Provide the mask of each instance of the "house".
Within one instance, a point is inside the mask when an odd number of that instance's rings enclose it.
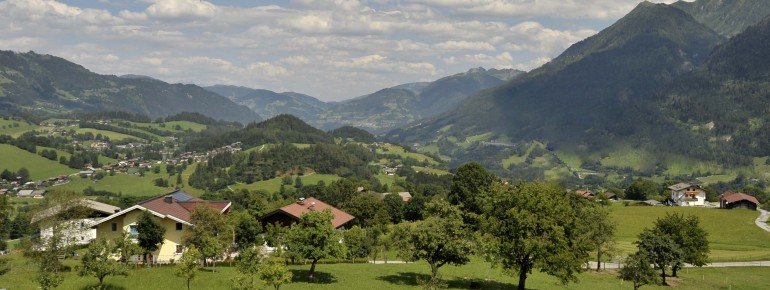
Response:
[[[137,222],[141,214],[145,211],[151,213],[162,226],[166,229],[163,243],[158,250],[151,254],[154,262],[172,262],[179,259],[184,252],[183,237],[184,231],[189,227],[194,226],[191,222],[191,214],[196,206],[208,206],[225,215],[230,212],[231,201],[206,201],[192,196],[177,189],[177,191],[147,200],[102,219],[92,226],[96,230],[98,238],[113,239],[127,233],[133,238],[138,237]]]
[[[755,197],[744,193],[737,193],[728,191],[720,195],[720,208],[727,209],[732,209],[741,208],[753,210],[756,210],[759,202]]]
[[[576,190],[575,193],[583,197],[588,198],[595,198],[596,196],[596,195],[593,191],[589,190]]]
[[[614,193],[609,191],[605,191],[605,192],[601,194],[602,197],[608,200],[618,201],[619,199],[619,197]]]
[[[19,190],[17,194],[17,197],[26,197],[28,198],[33,196],[33,194],[34,190]]]
[[[355,217],[345,212],[323,202],[312,197],[307,198],[300,198],[294,203],[285,206],[265,215],[261,219],[263,226],[270,224],[275,224],[288,227],[292,224],[297,222],[303,214],[313,211],[322,211],[327,209],[331,210],[334,217],[332,221],[332,225],[336,229],[344,228],[349,222],[355,219]]]
[[[706,194],[704,190],[698,185],[691,184],[687,183],[680,183],[667,187],[671,191],[670,194],[669,200],[673,205],[684,206],[706,206]]]
[[[106,217],[120,211],[121,208],[87,199],[81,199],[65,206],[61,207],[52,207],[32,217],[31,223],[35,224],[61,212],[79,206],[87,209],[88,213],[84,218],[68,221],[58,225],[62,233],[62,242],[66,245],[82,245],[87,244],[96,239],[97,233],[95,229],[91,228],[93,224]],[[46,240],[53,236],[53,225],[47,225],[41,224],[39,232],[41,239]]]

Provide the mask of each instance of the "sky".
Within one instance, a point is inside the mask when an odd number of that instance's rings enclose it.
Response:
[[[279,91],[293,91],[307,94],[326,101],[338,101],[367,94],[383,88],[411,82],[429,81],[477,67],[530,70],[549,61],[569,46],[605,28],[634,8],[640,0],[290,0],[280,1],[258,0],[247,1],[225,0],[5,0],[0,2],[0,50],[31,51],[55,55],[72,61],[100,74],[136,74],[149,76],[173,83],[192,83],[200,85],[226,84]],[[658,0],[653,2],[674,2],[670,0]]]

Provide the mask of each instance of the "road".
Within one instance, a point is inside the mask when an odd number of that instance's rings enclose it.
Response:
[[[760,216],[755,220],[755,224],[759,227],[768,232],[770,232],[770,226],[767,222],[770,217],[770,212],[769,212],[765,210],[759,209],[760,213]]]
[[[770,267],[770,261],[748,261],[746,262],[718,262],[710,263],[702,267],[713,268],[739,267]],[[618,263],[611,263],[602,263],[602,269],[618,269],[621,265]],[[594,269],[596,268],[596,262],[589,262],[589,268]],[[695,267],[689,264],[685,264],[685,267]]]

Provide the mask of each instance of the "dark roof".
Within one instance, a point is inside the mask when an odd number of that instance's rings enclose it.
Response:
[[[727,205],[728,204],[744,200],[754,203],[756,205],[760,204],[756,198],[756,197],[743,193],[737,193],[729,191],[727,191],[720,196],[720,200],[724,201]]]
[[[281,212],[293,217],[298,220],[303,214],[313,211],[322,211],[328,209],[332,212],[333,216],[332,224],[334,228],[338,228],[355,219],[355,217],[345,212],[323,202],[312,197],[310,197],[285,206],[265,216],[265,217]]]

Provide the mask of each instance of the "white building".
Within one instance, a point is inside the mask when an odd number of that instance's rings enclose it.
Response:
[[[104,218],[120,211],[121,208],[106,204],[87,199],[82,199],[74,205],[66,208],[65,210],[69,209],[73,206],[81,206],[86,207],[89,211],[88,216],[84,218],[62,222],[55,225],[46,224],[42,224],[39,232],[41,240],[45,241],[51,238],[54,233],[54,226],[60,231],[63,245],[80,245],[87,244],[96,239],[97,235],[96,229],[91,228],[95,223]],[[34,224],[42,221],[54,215],[59,214],[62,210],[60,206],[55,208],[51,208],[40,213],[33,217],[31,221]]]
[[[698,185],[691,184],[687,183],[680,183],[667,187],[670,191],[670,201],[674,204],[680,206],[706,206],[706,194],[704,190]]]

